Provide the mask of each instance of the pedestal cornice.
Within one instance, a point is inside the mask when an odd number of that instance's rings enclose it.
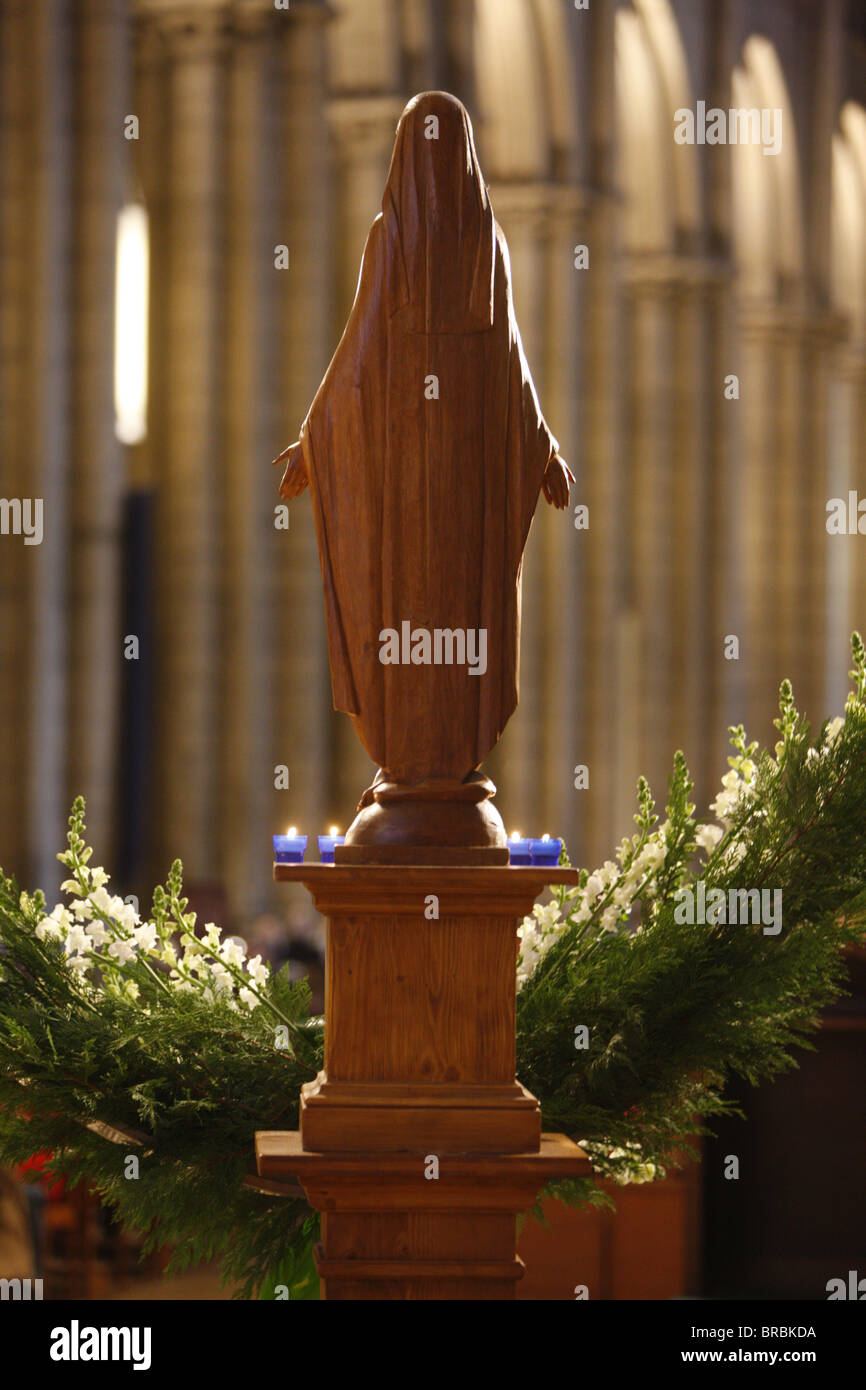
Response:
[[[370,866],[364,865],[274,864],[274,879],[278,882],[302,882],[313,895],[317,909],[325,915],[346,913],[353,906],[368,913],[385,912],[397,915],[423,916],[424,899],[430,894],[438,896],[440,914],[456,913],[489,917],[493,912],[505,916],[524,916],[542,891],[551,884],[577,886],[580,872],[571,868],[495,867],[423,865]]]

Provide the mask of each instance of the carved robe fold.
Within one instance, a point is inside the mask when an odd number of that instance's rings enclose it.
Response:
[[[323,575],[334,705],[351,715],[366,751],[398,783],[462,777],[478,766],[496,742],[517,703],[521,560],[545,469],[558,446],[542,417],[513,312],[507,245],[492,211],[476,155],[468,114],[456,99],[435,92],[415,99],[401,117],[382,208],[368,235],[354,304],[345,331],[301,431]],[[470,664],[382,664],[382,634],[407,622],[417,629],[486,632],[486,671],[473,675]]]

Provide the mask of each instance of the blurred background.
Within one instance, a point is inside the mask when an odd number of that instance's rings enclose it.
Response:
[[[86,795],[90,838],[117,891],[143,896],[180,855],[194,906],[278,960],[291,952],[317,985],[321,934],[304,897],[271,883],[271,834],[292,824],[311,836],[348,823],[373,770],[345,717],[332,712],[319,566],[308,496],[280,519],[273,456],[294,439],[344,326],[369,225],[378,211],[399,113],[415,91],[445,87],[467,103],[496,215],[510,244],[516,312],[544,412],[577,478],[571,504],[588,508],[588,529],[540,504],[525,557],[520,706],[488,765],[509,831],[564,834],[574,863],[596,865],[630,829],[636,778],[644,772],[662,801],[674,749],[684,748],[704,807],[725,768],[727,725],[743,720],[751,736],[772,742],[777,686],[785,675],[815,724],[843,708],[850,628],[866,625],[866,535],[828,535],[827,501],[866,497],[866,9],[854,0],[593,0],[587,9],[559,0],[0,0],[0,499],[44,499],[42,544],[0,534],[0,864],[53,899],[70,800]],[[698,105],[781,110],[781,149],[676,143],[674,111]],[[862,993],[829,1029],[823,1064],[846,1097],[864,1069]],[[771,1249],[763,1273],[713,1264],[716,1286],[782,1288]],[[836,1209],[815,1237],[823,1269],[829,1230],[850,1226],[850,1211]],[[706,1241],[729,1220],[709,1199]],[[688,1240],[692,1288],[699,1282],[693,1219]],[[769,1122],[766,1134],[793,1143],[795,1104],[787,1130]]]

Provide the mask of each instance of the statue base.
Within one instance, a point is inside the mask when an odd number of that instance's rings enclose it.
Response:
[[[380,774],[361,799],[358,814],[347,831],[345,844],[335,848],[335,864],[399,865],[404,864],[506,866],[509,862],[506,832],[500,815],[490,800],[496,790],[494,783],[480,773],[471,773],[466,780],[434,779],[411,785],[396,783]]]
[[[589,1159],[569,1138],[542,1133],[539,1101],[515,1078],[517,926],[547,883],[575,884],[580,876],[573,868],[275,865],[277,881],[305,883],[328,922],[324,1069],[301,1090],[300,1131],[261,1132],[256,1135],[258,1174],[264,1182],[295,1177],[322,1218],[322,1238],[315,1257],[325,1299],[513,1299],[523,1267],[516,1253],[516,1220],[552,1178],[590,1176]]]

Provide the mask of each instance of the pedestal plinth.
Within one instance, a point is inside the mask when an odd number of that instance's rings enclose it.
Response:
[[[515,1078],[515,1001],[516,927],[547,883],[577,882],[575,870],[500,867],[276,865],[275,879],[304,881],[327,920],[325,1069],[302,1089],[300,1132],[257,1134],[257,1164],[262,1177],[296,1176],[323,1217],[317,1260],[326,1298],[513,1298],[522,1267],[515,1253],[515,1217],[551,1178],[589,1174],[587,1157],[565,1136],[541,1134],[539,1103]]]

